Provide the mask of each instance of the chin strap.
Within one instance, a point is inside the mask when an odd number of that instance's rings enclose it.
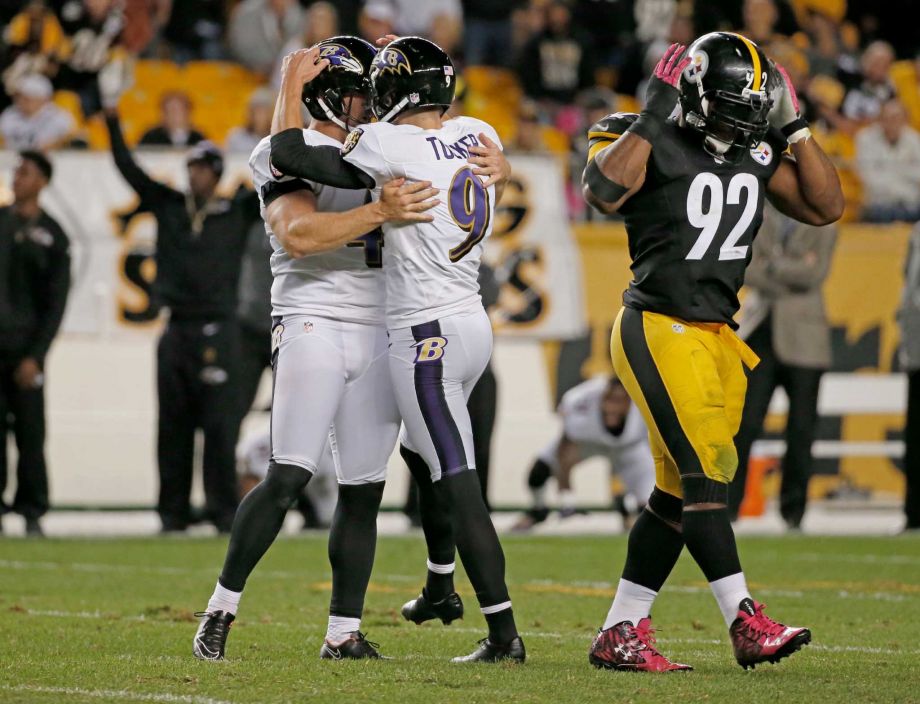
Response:
[[[378,118],[380,122],[388,122],[392,119],[408,105],[410,101],[407,96],[400,101],[389,111],[382,117]]]
[[[321,97],[317,97],[317,103],[323,111],[328,120],[350,133],[353,129],[345,121],[341,120]]]

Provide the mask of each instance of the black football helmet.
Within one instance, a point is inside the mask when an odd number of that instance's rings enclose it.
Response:
[[[302,100],[313,118],[333,122],[349,132],[357,125],[368,122],[370,117],[371,95],[370,70],[377,51],[369,42],[354,36],[337,36],[321,41],[316,45],[320,50],[319,58],[329,60],[329,66],[303,88]],[[364,97],[368,108],[365,117],[357,121],[350,114],[350,100],[356,95]]]
[[[742,35],[726,32],[713,32],[700,37],[689,48],[687,54],[692,61],[682,74],[679,89],[679,102],[686,125],[704,133],[704,149],[719,160],[738,162],[747,151],[756,147],[769,129],[768,114],[773,104],[770,93],[773,80],[770,62],[758,46]]]
[[[408,109],[439,107],[442,114],[448,110],[454,98],[456,87],[454,67],[450,57],[439,47],[431,41],[418,37],[403,37],[392,42],[378,52],[371,73],[374,115],[382,122],[389,122]]]

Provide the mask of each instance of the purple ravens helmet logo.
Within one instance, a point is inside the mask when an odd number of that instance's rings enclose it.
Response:
[[[363,66],[359,60],[355,57],[349,49],[339,44],[327,44],[321,47],[319,58],[329,60],[331,66],[338,66],[348,71],[360,74],[363,73]]]
[[[400,48],[390,47],[386,47],[377,54],[374,63],[375,72],[382,73],[391,72],[397,74],[404,72],[410,75],[412,70],[407,57]]]

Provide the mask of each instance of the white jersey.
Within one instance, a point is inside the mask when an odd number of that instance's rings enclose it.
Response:
[[[445,122],[440,130],[427,130],[411,125],[379,122],[366,125],[351,133],[343,150],[343,158],[363,171],[375,181],[374,198],[379,198],[381,185],[395,178],[404,177],[409,181],[430,181],[440,192],[441,204],[428,212],[435,218],[432,223],[385,224],[384,268],[386,275],[387,324],[390,329],[404,328],[480,307],[478,277],[483,240],[491,233],[495,206],[495,186],[484,189],[482,179],[472,173],[474,167],[468,163],[468,148],[479,143],[478,135],[484,133],[496,143],[500,142],[495,130],[485,122],[470,117],[459,117]]]
[[[265,227],[272,246],[271,267],[274,279],[271,291],[272,315],[279,316],[309,313],[347,322],[375,324],[382,324],[385,305],[385,285],[380,261],[382,233],[377,231],[336,250],[295,260],[288,255],[266,222]],[[250,158],[254,186],[259,195],[264,220],[266,199],[300,188],[308,188],[316,195],[318,212],[343,212],[362,205],[369,199],[367,190],[338,189],[315,182],[281,175],[270,166],[271,139],[267,136],[258,143]],[[305,129],[303,133],[305,143],[312,146],[329,146],[342,147],[342,143],[317,131]]]
[[[638,406],[634,403],[630,404],[622,432],[615,436],[604,426],[601,405],[602,399],[609,384],[608,377],[598,377],[587,380],[566,392],[560,402],[558,410],[563,422],[563,431],[566,437],[573,442],[600,446],[614,450],[620,450],[639,444],[648,444],[648,431]]]

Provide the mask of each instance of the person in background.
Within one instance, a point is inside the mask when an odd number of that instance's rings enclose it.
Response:
[[[163,38],[167,40],[171,46],[171,54],[174,61],[183,64],[191,60],[221,60],[226,57],[222,42],[223,29],[226,21],[225,9],[227,4],[224,0],[172,0],[169,18],[163,32]]]
[[[492,0],[463,0],[465,30],[464,35],[464,60],[467,65],[484,65],[502,67],[509,67],[513,58],[510,49],[513,43],[511,16],[522,2],[511,0],[496,2]]]
[[[518,106],[517,127],[513,140],[509,146],[510,150],[523,153],[539,153],[549,151],[543,136],[543,126],[540,121],[540,113],[538,105],[533,100],[523,99]]]
[[[9,19],[9,23],[0,23],[3,28],[0,37],[0,79],[2,83],[0,90],[0,112],[11,103],[16,84],[22,77],[32,74],[52,75],[57,69],[58,54],[63,48],[64,36],[63,31],[53,11],[46,7],[43,0],[29,0],[21,10]]]
[[[748,463],[753,442],[761,435],[770,402],[777,387],[782,386],[789,399],[785,436],[786,452],[782,462],[782,484],[780,492],[780,514],[790,530],[800,527],[806,508],[808,484],[812,469],[812,443],[815,437],[818,414],[818,394],[822,375],[832,364],[830,329],[826,316],[822,287],[830,268],[837,236],[836,225],[814,226],[800,223],[766,206],[763,224],[753,246],[753,257],[744,279],[750,291],[743,303],[739,335],[760,358],[760,362],[750,374],[740,428],[735,438],[739,468],[729,489],[729,512],[736,519],[744,496]]]
[[[256,89],[251,95],[247,105],[247,120],[245,125],[234,128],[229,132],[226,141],[225,148],[228,153],[241,153],[250,154],[261,139],[269,134],[270,130],[275,98],[274,92],[269,88],[264,86]]]
[[[387,2],[369,2],[361,9],[358,19],[359,36],[372,44],[382,37],[395,36],[395,27],[394,22],[396,15],[394,7]]]
[[[397,36],[420,36],[428,39],[442,48],[445,52],[450,53],[456,49],[463,35],[463,12],[460,0],[426,0],[422,2],[415,0],[368,0],[364,10],[373,17],[386,17],[386,6],[392,10],[392,20]],[[378,35],[369,41],[373,41],[390,33],[386,32]],[[510,4],[504,1],[493,3],[497,6]]]
[[[10,510],[25,516],[27,535],[42,536],[40,518],[49,508],[48,478],[44,454],[45,426],[44,400],[45,358],[62,321],[70,285],[69,241],[59,224],[39,206],[39,196],[52,177],[52,165],[44,155],[35,151],[22,151],[12,179],[13,204],[0,208],[0,515]],[[9,430],[14,432],[18,453],[17,490],[11,508],[1,500],[7,484],[6,442]]]
[[[543,32],[533,37],[522,50],[518,70],[525,94],[529,97],[546,103],[551,111],[573,101],[577,92],[594,85],[595,53],[589,36],[573,25],[570,6],[563,0],[551,0],[546,7],[546,27]]]
[[[272,71],[279,53],[288,41],[300,35],[303,29],[304,12],[296,0],[243,0],[233,9],[227,33],[227,39],[233,57],[249,69],[266,76]]]
[[[593,457],[604,457],[624,483],[634,510],[623,513],[628,529],[631,520],[646,504],[655,484],[655,466],[648,440],[648,430],[637,406],[633,404],[619,379],[611,376],[590,379],[565,392],[557,410],[562,422],[562,432],[539,455],[528,475],[528,486],[532,495],[532,506],[514,525],[513,530],[525,531],[546,520],[550,512],[546,505],[546,485],[552,477],[556,478],[560,502],[560,518],[569,518],[577,513],[574,494],[571,488],[571,473],[580,462]]]
[[[161,122],[144,133],[139,142],[140,146],[157,146],[186,147],[193,146],[205,139],[204,135],[192,126],[191,121],[192,104],[188,95],[180,91],[169,91],[164,93],[160,100]]]
[[[231,200],[216,193],[223,170],[223,156],[211,142],[200,142],[186,155],[189,189],[183,192],[153,179],[136,163],[124,140],[116,107],[126,81],[116,70],[100,73],[100,86],[115,166],[140,198],[140,205],[154,215],[157,223],[155,302],[169,311],[169,319],[158,345],[157,358],[159,499],[158,510],[164,532],[184,532],[192,519],[190,502],[196,430],[201,429],[204,435],[203,472],[207,517],[221,533],[230,530],[238,502],[235,466],[235,446],[240,426],[236,378],[239,367],[239,335],[236,317],[239,276],[247,234],[260,217],[256,194],[241,189]]]
[[[893,48],[888,42],[877,40],[867,45],[860,58],[860,73],[852,79],[852,84],[846,92],[839,115],[829,116],[833,127],[853,135],[859,128],[868,124],[879,116],[883,104],[895,97],[896,93],[894,86],[889,76],[889,72],[895,57]]]
[[[53,89],[50,80],[41,74],[31,74],[21,78],[16,85],[14,95],[14,104],[0,114],[0,134],[4,148],[18,150],[26,149],[47,150],[66,145],[77,127],[70,113],[52,102]]]
[[[323,40],[339,35],[339,16],[335,5],[325,0],[316,1],[307,9],[302,33],[288,40],[278,55],[270,79],[272,86],[276,89],[280,87],[283,60],[285,56],[300,49],[313,46]]]
[[[115,60],[124,60],[127,53],[123,44],[125,25],[124,4],[123,0],[58,0],[56,4],[61,26],[66,37],[60,55],[58,73],[53,77],[55,89],[72,91],[78,94],[84,116],[88,117],[97,113],[101,108],[97,79],[98,72],[107,64]]]
[[[907,112],[903,104],[897,99],[890,99],[883,105],[876,123],[862,129],[856,136],[856,165],[863,189],[863,203],[862,218],[868,222],[884,223],[902,220],[912,222],[920,219],[920,134],[909,125]]]
[[[906,531],[920,531],[920,222],[911,233],[908,256],[905,268],[905,281],[898,316],[901,333],[901,347],[898,354],[901,367],[907,373],[908,393],[904,431],[905,451],[903,460],[906,483],[904,506]]]

